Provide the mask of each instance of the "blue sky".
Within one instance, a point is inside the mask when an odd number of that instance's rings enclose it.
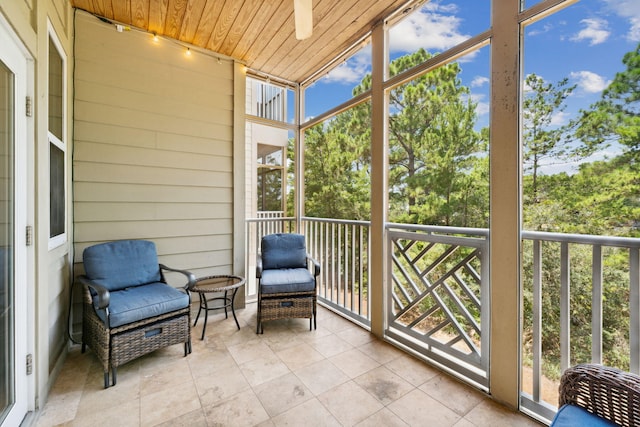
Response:
[[[580,1],[527,26],[524,35],[524,74],[536,73],[550,83],[555,83],[565,77],[577,88],[567,102],[566,110],[554,119],[557,125],[567,122],[580,108],[586,108],[599,97],[602,91],[618,72],[623,70],[622,58],[625,53],[635,49],[640,41],[640,0],[580,0]],[[413,52],[421,47],[432,53],[442,52],[490,27],[490,0],[432,0],[391,28],[389,44],[391,59]],[[370,70],[370,47],[366,47],[310,87],[306,93],[306,117],[313,117],[351,98],[351,91]],[[490,46],[460,60],[462,82],[471,89],[472,97],[478,104],[479,125],[486,125],[488,121],[489,105]],[[540,1],[527,0],[526,6],[530,7]],[[602,158],[610,152],[596,155]]]

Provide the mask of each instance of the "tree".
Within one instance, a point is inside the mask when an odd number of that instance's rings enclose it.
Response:
[[[577,124],[576,136],[584,141],[586,146],[596,146],[613,141],[619,142],[625,149],[625,157],[637,167],[640,156],[640,43],[635,49],[624,55],[622,62],[627,68],[623,71],[617,73],[613,80],[603,92],[601,99],[588,110],[583,110]]]
[[[538,178],[543,161],[550,159],[561,159],[568,154],[567,146],[561,142],[566,134],[565,128],[552,125],[554,117],[565,110],[564,100],[572,93],[576,86],[569,86],[567,77],[556,84],[546,83],[543,78],[531,73],[525,80],[525,85],[529,88],[525,93],[523,105],[523,156],[524,172],[532,175],[531,189],[530,194],[534,202],[538,202]]]
[[[487,133],[482,134],[473,130],[476,122],[475,104],[471,99],[469,89],[462,85],[458,76],[461,70],[456,62],[438,68],[392,90],[390,94],[389,119],[390,138],[389,159],[390,220],[398,222],[482,227],[488,224],[488,186]],[[307,215],[354,219],[368,219],[369,211],[371,120],[370,103],[366,102],[346,111],[306,132],[305,142],[308,152],[313,154],[305,159],[306,210]],[[392,74],[397,74],[429,59],[431,55],[421,48],[418,52],[394,60],[390,65]],[[371,75],[367,74],[353,90],[355,96],[371,88]]]
[[[305,211],[307,216],[342,219],[370,220],[370,124],[364,124],[370,122],[367,104],[357,106],[337,116],[306,131],[305,136]]]
[[[476,121],[476,104],[471,100],[469,88],[462,85],[458,76],[461,71],[459,63],[450,63],[422,75],[403,85],[392,90],[390,94],[389,136],[389,158],[390,217],[395,221],[420,224],[471,226],[486,226],[486,215],[464,215],[475,209],[467,205],[473,200],[469,196],[469,190],[484,183],[471,180],[474,168],[487,165],[479,159],[486,155],[486,142],[474,128]],[[428,60],[432,55],[421,49],[414,53],[397,59],[390,64],[390,72],[394,75]],[[486,212],[488,205],[488,197],[484,200],[475,200]],[[475,173],[476,178],[482,177],[483,173]]]

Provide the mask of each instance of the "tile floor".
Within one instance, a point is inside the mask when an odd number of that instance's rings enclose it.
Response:
[[[521,414],[512,412],[493,402],[483,394],[457,381],[394,347],[376,339],[366,331],[319,306],[318,329],[310,333],[306,319],[294,319],[266,322],[263,335],[255,335],[255,304],[237,312],[242,329],[237,330],[232,318],[224,320],[224,314],[210,315],[205,340],[200,340],[202,321],[193,329],[193,353],[184,358],[182,345],[172,346],[138,359],[119,368],[117,386],[104,390],[101,368],[90,350],[83,355],[77,345],[72,349],[43,409],[37,416],[37,427],[61,426],[306,426],[537,426],[541,425]]]

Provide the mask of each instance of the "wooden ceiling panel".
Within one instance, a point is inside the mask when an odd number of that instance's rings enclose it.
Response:
[[[163,35],[172,38],[177,39],[183,24],[188,1],[186,0],[169,0],[168,3]]]
[[[219,46],[219,50],[223,52],[233,52],[246,31],[248,31],[262,3],[262,0],[245,0],[245,3],[239,12],[230,30],[227,34],[222,44]]]
[[[189,43],[193,43],[194,38],[200,24],[201,19],[206,4],[206,0],[189,0],[185,12],[181,29],[178,39]]]
[[[241,1],[235,0],[227,0],[221,11],[206,48],[215,52],[225,53],[219,50],[225,38],[231,29],[234,22],[241,8],[245,4]]]
[[[293,0],[71,0],[73,6],[101,17],[187,43],[236,59],[251,68],[271,76],[294,82],[302,82],[336,57],[371,30],[375,25],[395,11],[403,9],[413,3],[421,3],[426,0],[313,0],[313,33],[310,39],[300,41],[295,38]]]
[[[132,25],[131,18],[131,4],[130,0],[120,1],[114,0],[112,1],[113,17],[114,20]]]
[[[196,31],[195,36],[192,41],[195,46],[205,47],[208,43],[216,23],[221,10],[224,5],[224,0],[206,0],[206,3]]]
[[[132,0],[131,6],[132,20],[132,25],[138,28],[147,28],[149,23],[149,12],[150,0]]]
[[[234,48],[231,55],[232,57],[244,60],[248,51],[254,43],[258,36],[264,36],[263,32],[268,22],[264,17],[267,16],[273,16],[276,11],[280,8],[283,2],[288,0],[275,1],[260,1],[260,7],[256,14],[251,22],[249,22],[246,30],[243,35]]]
[[[147,28],[143,28],[154,34],[162,35],[164,30],[168,4],[168,0],[150,0],[150,4],[148,13],[149,19],[148,18],[149,23]],[[115,1],[120,1],[118,0],[112,0]]]
[[[355,2],[341,2],[335,5],[330,1],[326,1],[318,5],[318,15],[326,16],[329,12],[338,18],[336,22],[331,22],[327,19],[319,19],[317,23],[314,22],[313,32],[317,33],[317,37],[327,41],[326,47],[333,46],[335,49],[338,39],[332,39],[331,35],[333,28],[343,26],[345,21],[348,22],[354,19],[354,14],[362,12],[357,9]],[[296,43],[295,39],[290,39],[283,50],[287,52],[286,56],[278,65],[273,68],[273,75],[279,75],[287,70],[284,67],[288,64],[294,64],[293,70],[300,67],[295,66],[295,59],[303,55],[305,51],[311,48],[312,39],[305,40],[301,43]]]

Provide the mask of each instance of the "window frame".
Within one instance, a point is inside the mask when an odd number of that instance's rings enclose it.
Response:
[[[67,57],[60,41],[50,21],[48,21],[48,38],[55,48],[62,62],[61,78],[62,82],[62,103],[61,107],[62,135],[62,139],[59,138],[51,131],[49,121],[47,124],[47,139],[48,147],[47,154],[48,158],[49,180],[49,197],[48,201],[49,209],[49,219],[51,219],[51,209],[53,208],[50,195],[51,193],[51,168],[52,164],[51,151],[52,145],[62,151],[63,157],[63,183],[64,201],[63,206],[64,228],[63,232],[54,236],[51,235],[51,221],[49,221],[48,240],[48,249],[51,250],[63,245],[68,242],[68,218],[67,157],[67,123],[66,119],[67,103]],[[52,53],[49,49],[50,44],[48,42],[47,47],[47,73],[48,77],[50,73],[49,66],[49,60]],[[47,102],[49,99],[49,82],[47,78]],[[46,116],[48,121],[49,114]]]

